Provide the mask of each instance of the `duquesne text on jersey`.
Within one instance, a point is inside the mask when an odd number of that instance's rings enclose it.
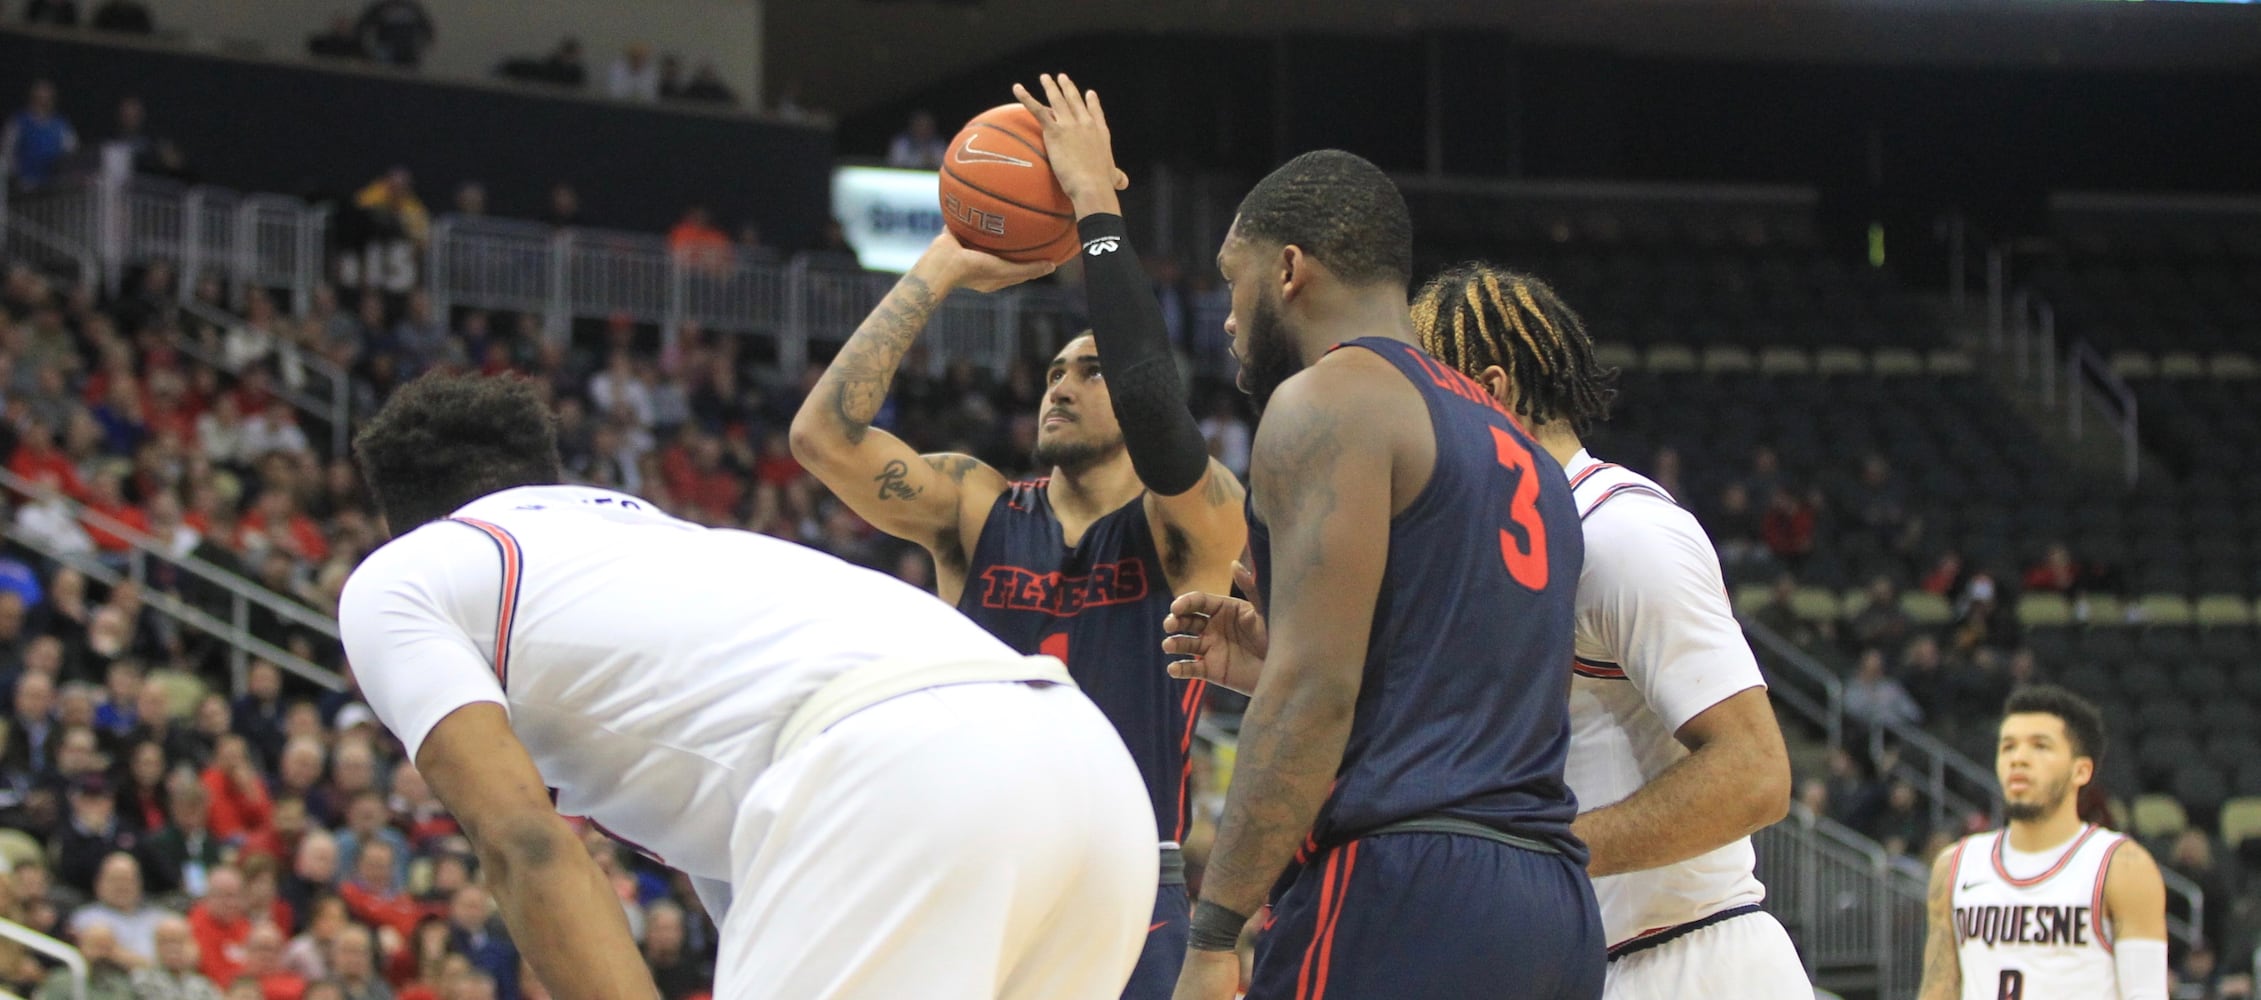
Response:
[[[1957,907],[1953,916],[1959,941],[1980,940],[1990,947],[2000,944],[2027,944],[2048,946],[2089,945],[2091,907],[2086,905],[1982,905]]]
[[[1056,571],[1040,573],[1018,567],[1002,565],[988,567],[981,572],[982,604],[987,607],[1039,611],[1062,617],[1071,616],[1085,608],[1142,601],[1147,596],[1149,584],[1144,560],[1132,559],[1095,565],[1088,575],[1066,576]]]

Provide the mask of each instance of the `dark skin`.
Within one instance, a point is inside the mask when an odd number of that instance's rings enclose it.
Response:
[[[1414,341],[1404,287],[1396,283],[1349,283],[1297,247],[1246,240],[1235,226],[1219,256],[1219,266],[1233,287],[1233,313],[1226,323],[1238,356],[1247,357],[1247,321],[1260,301],[1272,304],[1305,367],[1275,391],[1256,432],[1251,477],[1257,511],[1271,530],[1272,571],[1267,654],[1243,724],[1236,771],[1202,889],[1202,899],[1241,913],[1255,912],[1313,824],[1339,771],[1363,677],[1371,625],[1388,559],[1389,522],[1418,496],[1433,471],[1436,445],[1425,401],[1388,361],[1368,351],[1326,352],[1333,344],[1369,335]],[[1232,952],[1190,951],[1175,994],[1178,1000],[1230,1000],[1239,986],[1240,965]]]
[[[858,514],[886,533],[923,545],[935,559],[937,595],[955,604],[965,588],[970,560],[996,499],[1011,485],[1003,474],[972,456],[954,453],[919,455],[894,435],[872,425],[903,359],[943,299],[956,287],[991,292],[1050,272],[1050,264],[1015,264],[965,248],[946,230],[852,335],[797,413],[789,436],[795,457]],[[1194,487],[1171,497],[1145,490],[1124,450],[1094,339],[1087,335],[1073,339],[1050,361],[1039,416],[1039,445],[1076,446],[1091,452],[1089,459],[1055,465],[1045,489],[1063,528],[1062,545],[1075,547],[1092,523],[1141,497],[1173,592],[1230,590],[1232,560],[1245,548],[1244,490],[1233,474],[1214,459]],[[1080,216],[1120,211],[1115,192],[1128,183],[1113,162],[1106,125],[1094,93],[1075,90],[1071,81],[1043,77],[1050,106],[1015,88],[1045,124],[1051,167]]]

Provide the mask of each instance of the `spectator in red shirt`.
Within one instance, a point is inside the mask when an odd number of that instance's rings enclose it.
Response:
[[[682,265],[720,271],[728,265],[733,251],[733,244],[727,234],[713,225],[705,206],[691,206],[668,234],[668,243],[671,251]]]
[[[734,515],[744,495],[745,481],[724,465],[722,444],[715,436],[686,428],[681,443],[669,449],[661,461],[667,488],[682,508],[683,515],[688,519],[708,524],[734,524]]]
[[[50,478],[67,496],[82,499],[86,494],[86,488],[70,458],[55,445],[53,427],[35,418],[25,424],[19,444],[7,463],[9,471],[21,477],[35,482]]]
[[[355,876],[339,887],[339,896],[344,900],[355,919],[383,928],[389,928],[404,937],[411,936],[428,911],[399,887],[395,877],[393,845],[381,840],[372,840],[361,845],[355,867]]]
[[[772,484],[782,488],[802,477],[804,473],[803,467],[792,457],[788,435],[783,431],[772,430],[764,435],[760,455],[756,462],[755,469],[756,478],[763,483]]]
[[[2050,545],[2042,561],[2028,569],[2022,580],[2027,591],[2069,594],[2079,589],[2083,574],[2082,569],[2074,559],[2067,546],[2061,542]]]
[[[318,524],[298,510],[295,500],[289,492],[281,489],[270,489],[261,494],[251,510],[245,513],[240,524],[239,534],[245,536],[255,533],[264,534],[271,543],[305,562],[319,563],[328,557],[328,541]]]
[[[284,967],[281,962],[285,941],[282,932],[271,923],[262,921],[253,928],[245,940],[242,974],[258,981],[263,1000],[299,1000],[307,988],[307,980]]]
[[[240,840],[250,834],[266,830],[272,822],[272,805],[262,777],[251,761],[247,745],[241,736],[230,733],[217,739],[212,761],[203,774],[202,781],[211,797],[210,827],[212,835],[223,840]]]
[[[88,512],[100,516],[83,518],[84,527],[98,549],[107,552],[128,552],[134,545],[125,535],[113,530],[104,518],[144,535],[148,533],[150,524],[148,515],[140,508],[128,502],[123,495],[121,472],[107,468],[95,474],[85,502]]]
[[[1785,487],[1778,487],[1762,520],[1761,535],[1764,542],[1777,558],[1795,566],[1813,551],[1817,517],[1816,506],[1810,499],[1801,499]]]
[[[200,954],[199,971],[215,983],[232,983],[243,968],[246,956],[244,946],[252,931],[252,923],[247,914],[242,872],[231,866],[222,866],[211,871],[206,896],[191,908],[188,918]]]

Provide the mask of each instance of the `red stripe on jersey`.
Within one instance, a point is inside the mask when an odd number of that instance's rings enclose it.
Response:
[[[2104,856],[2095,876],[2090,913],[2091,926],[2098,942],[2108,954],[2114,951],[2114,940],[2107,933],[2104,920],[2105,909],[2104,902],[2105,887],[2112,860],[2117,851],[2128,842],[2123,838],[2106,847]]]
[[[489,522],[460,517],[451,519],[483,532],[497,545],[502,561],[502,580],[497,613],[493,660],[493,666],[498,679],[507,687],[509,653],[523,577],[523,558],[521,546],[509,531]]]
[[[1992,865],[1998,876],[2012,886],[2023,888],[2039,885],[2061,872],[2099,828],[2090,823],[2049,869],[2032,878],[2022,879],[2014,877],[2007,871],[2003,863],[2003,852],[2009,834],[2006,827],[1997,838],[1991,856]]]
[[[1601,463],[1590,467],[1579,473],[1570,480],[1570,489],[1575,490],[1591,476],[1604,470],[1620,468],[1621,467],[1613,463]]]

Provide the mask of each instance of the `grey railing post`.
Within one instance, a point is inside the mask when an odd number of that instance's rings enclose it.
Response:
[[[250,635],[248,602],[241,593],[231,594],[231,625],[236,633],[235,641],[231,643],[229,659],[231,679],[231,690],[240,692],[245,689],[248,664],[243,640]]]

